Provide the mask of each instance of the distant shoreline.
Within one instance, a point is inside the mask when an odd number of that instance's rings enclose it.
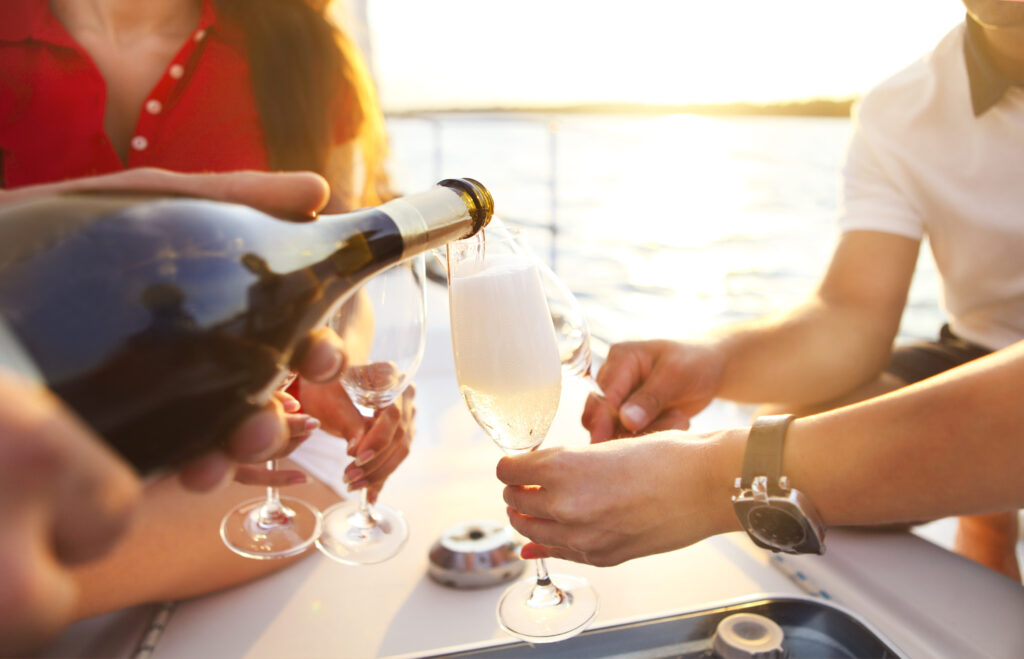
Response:
[[[720,116],[782,116],[849,117],[854,98],[840,99],[813,99],[766,103],[741,102],[731,103],[675,104],[594,103],[554,106],[501,106],[470,108],[425,108],[410,110],[387,111],[386,116],[405,117],[438,114],[523,113],[532,114],[642,114],[646,115],[689,114]]]

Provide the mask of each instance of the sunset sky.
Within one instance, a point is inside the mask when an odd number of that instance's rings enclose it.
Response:
[[[553,105],[599,102],[690,103],[781,100],[856,95],[926,52],[965,15],[959,0],[709,0],[366,0],[373,50],[373,66],[386,110],[434,108]]]

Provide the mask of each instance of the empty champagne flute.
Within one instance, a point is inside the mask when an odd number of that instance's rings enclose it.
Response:
[[[396,265],[370,279],[356,294],[354,301],[331,319],[330,325],[345,341],[349,362],[341,377],[341,383],[355,405],[365,417],[372,418],[380,410],[392,404],[405,391],[421,361],[425,344],[426,324],[424,283],[426,274],[424,257],[420,255]],[[358,500],[341,501],[324,511],[324,529],[317,542],[318,549],[331,558],[346,564],[362,565],[382,562],[397,554],[408,537],[408,526],[401,512],[381,503],[369,503],[367,488],[362,488]]]
[[[542,443],[556,414],[560,398],[562,369],[556,338],[537,265],[509,236],[487,234],[483,240],[470,239],[448,244],[448,267],[452,344],[457,378],[461,394],[476,421],[503,451],[510,455],[532,451]],[[515,583],[505,591],[498,604],[498,618],[502,627],[512,635],[533,642],[550,642],[564,639],[581,632],[597,613],[597,595],[585,579],[566,575],[549,575],[544,559],[534,561],[537,577]]]
[[[296,555],[310,547],[321,533],[322,519],[320,511],[310,504],[298,498],[281,495],[277,487],[268,486],[264,497],[251,499],[243,502],[227,513],[220,524],[220,535],[225,545],[234,552],[248,558],[264,560],[283,558]],[[284,391],[297,376],[291,371],[277,389]],[[276,470],[276,460],[268,460],[266,464],[268,471]]]

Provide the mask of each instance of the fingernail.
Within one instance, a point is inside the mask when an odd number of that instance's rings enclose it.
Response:
[[[528,560],[534,559],[538,557],[538,555],[533,549],[530,545],[524,545],[521,550],[521,558]]]
[[[304,429],[307,433],[317,429],[321,427],[321,422],[316,418],[312,417],[308,417],[304,425]]]
[[[647,425],[647,415],[643,408],[638,405],[631,403],[627,403],[620,409],[620,414],[623,419],[628,422],[632,429],[640,429]]]
[[[364,489],[368,487],[368,481],[364,480],[359,481],[348,485],[347,491],[356,491]]]
[[[343,477],[344,483],[350,484],[355,481],[361,478],[364,474],[363,470],[357,468],[357,469],[348,470],[344,473]]]
[[[288,476],[287,481],[288,484],[302,484],[307,483],[309,479],[307,474],[299,472]]]
[[[369,461],[376,455],[374,451],[368,450],[359,454],[356,458],[355,463],[357,466],[361,466],[365,464]]]
[[[284,411],[288,413],[298,413],[301,409],[301,405],[298,400],[292,397],[288,396],[286,397],[282,397],[282,402]]]

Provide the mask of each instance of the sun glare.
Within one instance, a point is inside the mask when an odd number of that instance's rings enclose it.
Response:
[[[814,0],[733,0],[724,4],[691,0],[634,0],[617,3],[596,3],[589,0],[519,0],[512,2],[468,0],[368,0],[374,67],[388,109],[559,105],[598,102],[668,103],[672,104],[778,100],[852,96],[929,50],[964,14],[959,0],[864,0],[854,3]]]

